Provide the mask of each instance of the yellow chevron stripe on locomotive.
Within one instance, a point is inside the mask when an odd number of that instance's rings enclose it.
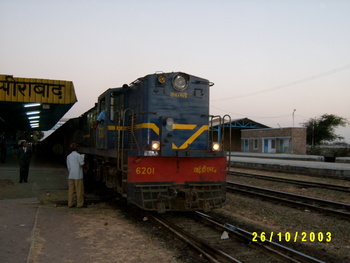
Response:
[[[203,125],[193,134],[180,146],[178,146],[173,143],[172,144],[172,149],[182,150],[185,149],[192,143],[205,131],[209,129],[209,125]],[[159,128],[156,124],[152,123],[143,123],[141,124],[137,124],[135,125],[135,129],[150,129],[154,131],[158,136],[159,134]],[[193,124],[173,124],[173,129],[176,130],[193,130],[199,125]],[[111,131],[125,131],[131,128],[130,127],[130,126],[126,127],[122,126],[108,126],[108,130]]]

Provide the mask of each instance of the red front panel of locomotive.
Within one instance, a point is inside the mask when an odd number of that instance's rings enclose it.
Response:
[[[154,182],[158,183],[165,182],[171,182],[177,184],[182,184],[186,182],[211,182],[226,181],[226,157],[204,158],[172,157],[143,157],[129,156],[128,183],[141,183]]]

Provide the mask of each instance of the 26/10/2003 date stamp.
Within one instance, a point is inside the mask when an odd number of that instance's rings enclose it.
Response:
[[[300,232],[296,231],[298,232],[269,232],[271,233],[261,232],[262,233],[254,232],[252,234],[252,241],[255,242],[267,242],[265,241],[273,242],[277,242],[275,241],[281,242],[285,241],[286,242],[331,242],[332,238],[332,236],[331,232]]]

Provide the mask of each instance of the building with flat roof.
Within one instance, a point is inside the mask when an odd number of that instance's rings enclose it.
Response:
[[[241,130],[241,152],[266,153],[277,153],[300,154],[306,154],[306,128],[301,127],[291,128],[278,128],[256,129],[248,129]]]
[[[270,127],[247,118],[238,119],[232,120],[228,117],[224,118],[213,118],[211,121],[211,129],[217,132],[217,140],[222,142],[226,151],[235,152],[267,153],[306,154],[307,149],[306,140],[306,128],[302,127],[290,128],[270,128]]]

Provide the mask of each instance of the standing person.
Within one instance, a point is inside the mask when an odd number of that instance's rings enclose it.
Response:
[[[24,139],[20,144],[18,151],[18,155],[20,171],[20,176],[19,183],[21,183],[24,181],[26,184],[28,181],[29,167],[32,154],[32,150],[31,148],[27,146],[27,142]]]
[[[0,145],[1,151],[0,149],[1,162],[4,163],[6,162],[6,157],[7,153],[6,142],[4,138],[2,142]]]
[[[94,129],[96,129],[99,124],[103,124],[105,122],[106,118],[106,112],[105,105],[105,101],[103,101],[105,100],[101,101],[101,110],[94,125]]]
[[[72,151],[67,157],[66,161],[69,174],[68,179],[69,190],[68,195],[68,207],[72,207],[76,204],[77,207],[80,208],[84,206],[84,195],[83,174],[84,156],[78,153],[78,146],[75,142],[70,145]],[[77,202],[75,202],[75,194],[76,198]]]

